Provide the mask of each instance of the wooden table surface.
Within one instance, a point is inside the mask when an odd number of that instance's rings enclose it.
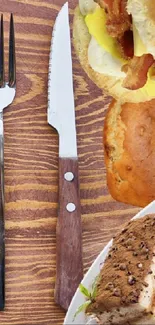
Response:
[[[16,36],[17,62],[17,92],[15,101],[4,113],[5,137],[5,205],[6,235],[6,305],[5,312],[0,312],[0,325],[32,325],[54,325],[62,324],[65,314],[54,302],[54,293],[56,254],[56,239],[55,234],[57,217],[58,183],[58,135],[47,123],[47,89],[49,50],[53,23],[60,8],[65,0],[0,0],[0,9],[4,14],[6,43],[5,50],[7,63],[9,18],[10,12],[14,13]],[[85,272],[111,237],[123,223],[133,216],[140,209],[115,202],[108,193],[103,156],[102,136],[104,119],[110,98],[106,97],[87,77],[83,72],[73,50],[73,61],[75,96],[78,146],[83,230],[83,245],[84,267]],[[70,1],[71,30],[72,26],[73,11],[76,1]]]

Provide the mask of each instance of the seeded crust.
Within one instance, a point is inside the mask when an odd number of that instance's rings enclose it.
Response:
[[[153,100],[148,102],[136,104],[128,103],[121,105],[119,102],[113,101],[110,106],[104,124],[104,138],[105,160],[107,172],[107,182],[109,190],[113,198],[118,201],[137,206],[144,207],[155,199],[155,100]]]
[[[152,214],[126,224],[124,228],[115,238],[104,265],[101,271],[97,285],[97,291],[95,299],[87,309],[87,314],[96,316],[100,320],[99,324],[133,324],[133,321],[137,321],[141,318],[151,318],[154,309],[155,295],[154,288],[155,290],[155,216]]]

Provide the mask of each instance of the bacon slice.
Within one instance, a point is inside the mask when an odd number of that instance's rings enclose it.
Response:
[[[145,54],[140,57],[138,57],[134,56],[133,59],[131,59],[129,63],[123,66],[122,71],[125,71],[123,72],[127,73],[126,77],[123,82],[122,86],[130,90],[136,90],[143,87],[146,84],[147,80],[147,76],[149,68],[153,65],[155,61],[152,55],[150,54]]]
[[[122,37],[117,39],[117,44],[120,52],[123,58],[128,59],[129,59],[133,58],[134,54],[134,47],[133,32],[131,30],[127,30],[129,31],[126,31]]]
[[[116,12],[114,13],[118,14],[120,11],[120,4],[122,0],[95,0],[100,6],[101,7],[105,9],[105,8],[109,10],[107,11],[110,12],[114,11],[115,8]]]
[[[95,2],[99,4],[101,8],[107,8],[110,14],[111,13],[113,12],[113,14],[118,15],[121,13],[125,13],[128,14],[127,11],[126,6],[127,8],[127,1],[129,0],[95,0]]]
[[[128,0],[96,0],[96,1],[100,6],[101,7],[105,9],[107,14],[107,22],[106,24],[108,33],[112,36],[112,37],[117,38],[118,43],[118,47],[123,57],[127,59],[133,57],[134,53],[133,34],[134,33],[130,30],[132,21],[131,20],[131,16],[129,16],[126,9],[127,1]]]
[[[127,2],[127,0],[95,0],[100,6],[101,7],[105,9],[107,13],[107,22],[106,24],[108,33],[113,37],[120,38],[124,35],[125,32],[131,28],[131,17],[132,16],[128,15],[126,8]]]
[[[101,8],[108,9],[110,11],[112,11],[113,5],[113,1],[115,0],[95,0],[95,2],[99,4]]]
[[[121,38],[127,30],[130,30],[131,25],[130,16],[126,15],[120,13],[119,17],[114,14],[110,15],[109,18],[106,23],[108,34],[112,36],[113,37],[117,38]]]

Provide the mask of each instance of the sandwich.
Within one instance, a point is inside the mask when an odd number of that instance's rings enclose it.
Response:
[[[110,193],[115,200],[129,204],[144,207],[155,199],[155,136],[154,132],[155,128],[155,18],[155,2],[152,0],[79,0],[79,4],[75,10],[73,29],[73,34],[74,46],[78,57],[83,68],[93,82],[105,92],[114,98],[109,107],[104,123],[104,146],[105,160],[107,175],[107,183]]]
[[[145,217],[132,221],[125,225],[124,229],[116,236],[97,280],[96,287],[96,293],[86,310],[86,314],[95,319],[97,324],[104,325],[115,325],[120,324],[125,325],[142,324],[155,324],[155,234],[155,219],[154,215],[146,215]]]
[[[115,99],[124,102],[131,102],[136,103],[149,101],[155,97],[155,6],[154,0],[79,0],[79,4],[75,11],[73,27],[73,32],[74,46],[78,57],[83,68],[90,78],[94,81],[97,86],[105,91]]]

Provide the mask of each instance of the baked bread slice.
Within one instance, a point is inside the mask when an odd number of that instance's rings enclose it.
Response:
[[[144,207],[155,199],[155,100],[147,102],[134,104],[130,103],[120,104],[120,102],[113,101],[109,107],[104,125],[104,139],[105,161],[107,172],[107,182],[110,193],[115,200],[134,205]]]
[[[112,247],[109,252],[108,256],[98,278],[97,283],[96,295],[93,302],[88,306],[86,313],[95,317],[101,325],[109,325],[120,324],[124,325],[143,324],[153,324],[155,319],[154,314],[155,282],[155,230],[155,215],[148,215],[142,218],[132,221],[126,225],[122,231],[114,239]]]
[[[88,29],[85,22],[85,18],[84,14],[88,13],[88,0],[82,0],[83,6],[78,6],[75,10],[73,25],[73,37],[74,47],[78,58],[80,62],[82,67],[91,80],[100,88],[105,92],[117,100],[121,100],[123,102],[131,102],[135,103],[140,102],[144,102],[152,99],[155,97],[154,92],[149,93],[147,87],[135,90],[130,90],[123,87],[122,84],[125,77],[125,73],[121,72],[121,63],[118,67],[119,72],[114,68],[118,65],[114,58],[109,56],[111,54],[104,52],[102,48],[97,42],[89,33]],[[137,9],[138,5],[141,1],[135,0],[129,0],[128,11],[132,10],[132,4],[137,3]],[[153,31],[150,35],[148,31],[147,37],[154,40],[154,36]],[[100,67],[102,66],[101,62],[105,62],[105,58],[108,65],[106,68],[105,64],[103,69]],[[143,10],[145,7],[144,3],[141,9],[143,18],[145,21],[145,17],[143,14]],[[112,73],[106,74],[109,68],[114,72],[114,76]],[[141,19],[141,12],[139,11],[138,19]],[[139,28],[140,29],[143,25],[143,19]],[[150,22],[149,19],[147,26]],[[88,58],[88,52],[89,54],[89,61]],[[98,72],[101,70],[103,73]],[[94,2],[91,0],[91,4]],[[154,46],[154,52],[155,50],[155,44]],[[124,74],[124,76],[121,75]]]

